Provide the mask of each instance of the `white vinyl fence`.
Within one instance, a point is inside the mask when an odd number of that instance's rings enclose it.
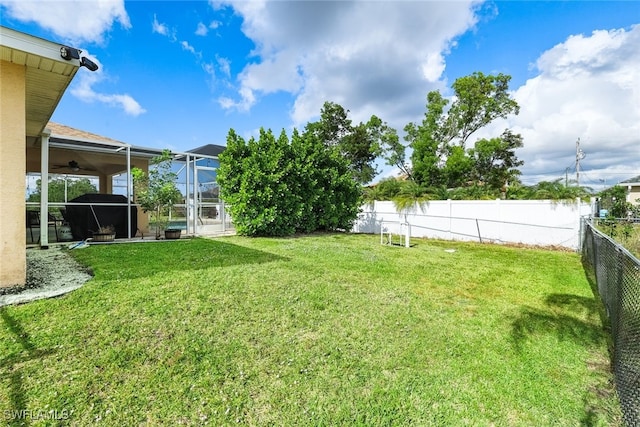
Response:
[[[569,202],[544,200],[503,200],[430,201],[421,206],[417,205],[408,211],[398,212],[392,201],[377,201],[371,204],[364,205],[352,232],[381,234],[381,232],[404,235],[408,223],[411,237],[423,237],[450,240],[460,240],[499,243],[517,243],[544,246],[558,246],[579,250],[581,235],[581,217],[588,216],[595,212],[591,201],[573,201]]]

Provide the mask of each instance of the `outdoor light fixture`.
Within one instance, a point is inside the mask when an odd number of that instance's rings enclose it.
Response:
[[[87,68],[91,71],[95,71],[99,68],[97,64],[85,57],[80,58],[81,50],[74,48],[66,46],[61,46],[60,50],[60,54],[62,58],[66,60],[79,59],[80,61],[80,66],[83,66]]]
[[[77,49],[66,46],[62,46],[60,49],[60,54],[63,59],[68,60],[75,59],[79,59],[79,55],[80,51]]]
[[[81,66],[85,66],[87,68],[91,71],[95,71],[98,69],[98,65],[96,64],[92,61],[85,57],[82,57],[80,63]]]
[[[68,164],[70,169],[74,172],[76,172],[80,170],[78,163],[74,160],[71,160]]]

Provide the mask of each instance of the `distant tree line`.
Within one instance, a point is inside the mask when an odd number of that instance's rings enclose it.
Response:
[[[357,216],[360,205],[366,200],[393,200],[405,205],[417,201],[447,199],[573,199],[590,195],[591,189],[557,181],[525,186],[520,180],[522,161],[516,156],[516,150],[523,147],[523,137],[507,128],[498,136],[470,141],[474,134],[495,120],[519,113],[519,106],[508,92],[510,75],[488,75],[478,72],[458,79],[452,85],[454,95],[451,103],[438,91],[428,92],[425,116],[421,123],[409,123],[404,128],[404,143],[400,142],[397,132],[375,115],[365,122],[354,124],[348,117],[349,111],[336,103],[326,102],[320,111],[320,120],[307,124],[302,132],[294,130],[290,139],[283,130],[277,138],[270,130],[261,129],[258,139],[253,137],[246,141],[230,129],[227,139],[227,147],[220,157],[220,166],[217,179],[221,189],[221,197],[227,202],[237,230],[242,235],[288,235],[299,232],[350,229]],[[384,179],[374,185],[368,185],[378,173],[375,162],[379,159],[400,170],[401,177]],[[412,148],[411,156],[407,159],[407,147]]]
[[[97,193],[98,191],[96,187],[89,178],[74,177],[70,178],[56,177],[48,181],[48,202],[65,202],[87,193]],[[27,197],[27,202],[41,202],[42,180],[37,178],[36,183],[36,189]]]

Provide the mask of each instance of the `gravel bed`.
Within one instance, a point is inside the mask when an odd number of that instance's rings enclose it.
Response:
[[[27,258],[27,278],[25,286],[8,288],[0,288],[0,306],[23,303],[38,299],[47,298],[62,295],[80,287],[92,278],[92,272],[79,264],[70,256],[67,249],[60,246],[50,246],[49,249],[30,248],[26,250]]]

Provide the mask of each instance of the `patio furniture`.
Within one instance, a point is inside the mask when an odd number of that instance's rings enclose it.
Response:
[[[40,242],[40,234],[41,220],[39,211],[31,210],[26,210],[26,225],[29,230],[31,239],[31,243],[35,243]],[[57,240],[58,235],[58,231],[57,227],[60,220],[56,219],[51,213],[48,213],[47,226],[48,227],[54,226],[55,235]],[[37,241],[34,241],[33,229],[37,227],[37,234],[38,238]]]
[[[112,226],[115,230],[116,238],[128,238],[128,232],[127,228],[128,220],[127,197],[113,194],[85,194],[69,201],[65,208],[65,219],[68,223],[72,233],[74,240],[84,240],[92,236],[97,233],[100,227]],[[131,236],[135,236],[137,229],[137,207],[132,205],[130,210],[131,220]]]

